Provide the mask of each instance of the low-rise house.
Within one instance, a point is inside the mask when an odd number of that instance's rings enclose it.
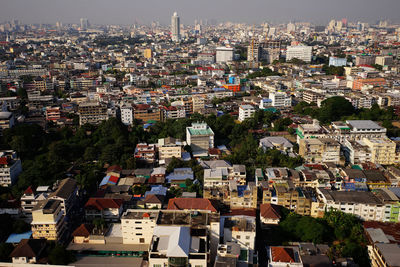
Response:
[[[303,265],[302,261],[301,260],[299,249],[297,246],[271,246],[268,250],[268,266],[271,267],[302,267]]]
[[[285,138],[280,136],[272,136],[268,137],[265,137],[261,139],[260,138],[259,145],[264,151],[270,149],[276,149],[281,151],[292,152],[293,150],[293,146],[291,142]]]
[[[271,225],[278,225],[281,219],[280,208],[279,206],[268,203],[264,203],[260,205],[260,219],[262,226],[267,227]]]
[[[174,198],[169,200],[168,205],[168,210],[187,210],[185,211],[194,210],[200,210],[206,211],[217,212],[218,210],[218,203],[212,200],[201,198]]]
[[[10,255],[13,264],[30,264],[41,263],[45,264],[47,262],[44,258],[46,251],[46,241],[43,239],[22,239],[20,243],[16,246]]]

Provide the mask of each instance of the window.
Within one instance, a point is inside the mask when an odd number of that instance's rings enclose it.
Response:
[[[136,227],[135,229],[141,230],[143,228],[141,227]]]
[[[140,243],[144,243],[145,241],[145,239],[144,238],[140,238],[139,241]]]
[[[237,235],[236,238],[239,239],[241,238],[240,235]]]
[[[246,239],[250,239],[250,236],[246,236]]]
[[[136,233],[136,236],[142,236],[142,233]]]
[[[153,264],[153,267],[162,267],[162,265],[160,264]]]

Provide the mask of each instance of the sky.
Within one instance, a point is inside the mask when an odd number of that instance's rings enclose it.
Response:
[[[163,24],[169,24],[171,15],[177,10],[183,24],[193,24],[195,19],[213,19],[219,22],[230,21],[234,22],[257,23],[267,22],[276,23],[294,21],[307,21],[322,25],[334,19],[346,18],[350,21],[360,21],[373,23],[381,19],[387,19],[393,22],[400,22],[400,0],[0,0],[0,22],[18,18],[23,24],[38,23],[46,23],[53,24],[58,21],[65,23],[79,23],[80,17],[88,18],[92,24],[132,24],[136,21],[141,24],[147,24],[153,21],[158,21]]]

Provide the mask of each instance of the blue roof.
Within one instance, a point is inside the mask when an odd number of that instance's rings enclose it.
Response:
[[[189,152],[182,152],[181,156],[184,161],[190,161],[191,160],[191,156]]]
[[[29,239],[31,237],[32,233],[32,231],[28,231],[28,232],[18,234],[14,233],[10,234],[10,235],[6,241],[6,243],[18,243],[23,239]]]
[[[171,182],[171,180],[184,180],[189,179],[193,180],[194,178],[193,172],[191,168],[175,168],[173,173],[170,174],[166,176],[166,180],[167,178],[168,182]]]
[[[237,185],[238,197],[243,197],[244,195],[244,191],[246,190],[247,186],[245,185],[239,185],[238,187]]]
[[[225,91],[225,88],[213,88],[213,91]]]
[[[161,185],[154,185],[156,186],[151,186],[151,190],[146,192],[145,194],[145,198],[148,195],[161,195],[166,196],[167,190],[167,188]]]

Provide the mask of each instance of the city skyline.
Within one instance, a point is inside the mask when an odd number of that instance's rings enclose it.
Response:
[[[34,23],[45,23],[54,24],[57,20],[66,23],[79,23],[80,18],[87,18],[94,24],[132,24],[136,22],[140,24],[148,24],[155,20],[166,25],[170,23],[171,14],[176,11],[180,15],[182,24],[192,24],[195,19],[212,19],[219,22],[226,21],[252,23],[259,23],[266,21],[277,23],[292,21],[308,21],[318,24],[326,24],[332,19],[347,18],[351,21],[362,21],[372,23],[381,19],[387,19],[393,22],[399,22],[397,11],[400,7],[400,1],[390,0],[375,1],[371,0],[353,0],[349,1],[341,0],[331,1],[301,0],[297,1],[287,0],[278,2],[270,0],[252,0],[244,5],[240,0],[224,0],[216,1],[206,0],[197,2],[191,1],[171,0],[167,1],[153,0],[145,3],[125,0],[117,0],[112,3],[104,0],[89,0],[79,1],[75,0],[65,1],[38,0],[34,1],[20,0],[1,0],[0,17],[4,20],[17,19],[27,24]],[[238,8],[241,3],[242,7]]]

